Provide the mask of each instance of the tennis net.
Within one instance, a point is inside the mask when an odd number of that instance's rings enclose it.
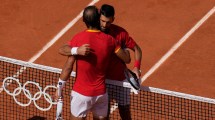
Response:
[[[0,85],[3,87],[0,87],[0,120],[51,120],[55,119],[56,109],[56,103],[52,100],[55,93],[56,87],[57,82],[61,72],[61,69],[26,62],[5,57],[0,56]],[[215,99],[207,98],[171,91],[161,89],[152,87],[142,86],[138,94],[133,94],[130,84],[126,82],[112,81],[108,80],[110,81],[106,81],[108,89],[116,89],[116,91],[120,91],[123,89],[126,91],[130,92],[130,102],[131,106],[130,109],[133,120],[158,120],[163,119],[180,120],[184,119],[189,120],[215,120]],[[64,96],[63,115],[63,119],[67,120],[70,119],[70,95],[75,79],[75,73],[72,73],[70,79],[67,83],[63,91]],[[120,119],[120,117],[118,109],[118,105],[115,100],[110,100],[111,109],[110,110],[110,119],[115,120]],[[87,117],[88,120],[93,120],[91,112]],[[116,93],[109,93],[109,96],[118,97]],[[119,98],[120,100],[124,101],[128,98]]]

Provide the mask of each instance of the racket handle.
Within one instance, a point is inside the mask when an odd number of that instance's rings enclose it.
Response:
[[[58,96],[61,97],[62,95],[62,89],[60,88],[58,88]]]
[[[62,95],[62,91],[63,87],[61,83],[59,86],[58,84],[58,90],[57,88],[58,92],[58,96],[61,97]]]
[[[61,97],[58,99],[57,106],[56,119],[57,120],[62,120],[62,115],[61,117],[62,113],[63,105],[63,101]]]

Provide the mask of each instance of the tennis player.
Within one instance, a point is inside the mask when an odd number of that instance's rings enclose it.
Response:
[[[105,4],[101,6],[100,11],[100,29],[105,33],[110,35],[116,39],[119,44],[120,44],[121,48],[126,49],[128,48],[134,51],[134,57],[135,59],[133,71],[139,79],[141,74],[140,70],[142,55],[142,51],[141,49],[136,43],[129,35],[127,31],[121,27],[114,24],[113,24],[115,17],[115,11],[113,6],[106,4]],[[130,107],[130,92],[124,88],[123,87],[119,89],[121,90],[116,91],[116,89],[108,89],[109,93],[111,92],[118,95],[108,96],[112,99],[114,99],[117,101],[120,114],[122,120],[131,120]],[[107,79],[121,81],[126,81],[125,74],[124,76],[124,71],[126,67],[125,63],[116,56],[114,56],[111,61],[110,66],[108,70],[107,77]],[[68,45],[64,45],[59,49],[59,53],[63,55],[72,55],[71,50],[72,48]],[[77,54],[85,56],[89,51],[89,45],[85,44],[77,49]],[[124,98],[123,100],[121,99],[120,101],[120,98]],[[113,97],[116,96],[116,98]]]
[[[141,49],[132,38],[133,37],[130,37],[127,31],[123,28],[114,24],[113,24],[115,17],[115,11],[113,6],[107,4],[103,4],[100,9],[100,15],[101,13],[100,20],[100,25],[101,31],[102,31],[114,37],[123,49],[127,49],[128,48],[134,51],[134,57],[135,59],[133,71],[139,79],[141,74],[140,70],[140,66],[142,57],[142,51]],[[118,104],[119,112],[122,120],[131,120],[130,105],[130,92],[124,88],[120,88],[120,90],[116,91],[116,89],[110,89],[112,88],[108,89],[108,92],[111,92],[117,94],[117,95],[110,96],[109,95],[110,99],[115,99]],[[111,61],[111,64],[108,71],[107,78],[107,79],[121,81],[127,81],[124,74],[124,69],[125,71],[126,67],[125,63],[115,56]],[[124,98],[123,100],[120,98]]]
[[[81,32],[77,34],[69,41],[69,46],[73,46],[72,55],[77,54],[77,48],[83,45],[89,45],[90,50],[86,54],[85,56],[70,56],[65,64],[58,83],[61,87],[57,89],[62,90],[63,87],[71,72],[73,67],[72,67],[76,59],[77,68],[77,73],[76,80],[74,84],[71,96],[71,107],[72,119],[77,120],[81,120],[86,118],[88,112],[92,112],[95,120],[105,120],[107,116],[108,108],[108,96],[106,90],[105,84],[105,80],[106,72],[110,62],[112,55],[116,55],[124,61],[128,63],[130,62],[130,57],[129,53],[124,51],[117,43],[115,39],[111,36],[100,31],[99,28],[99,20],[100,16],[98,10],[95,6],[89,6],[84,9],[83,15],[83,19],[88,29]]]

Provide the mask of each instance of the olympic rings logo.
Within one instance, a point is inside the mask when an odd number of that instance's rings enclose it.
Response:
[[[8,77],[3,80],[3,88],[5,92],[11,96],[13,96],[15,102],[19,105],[25,107],[25,106],[29,106],[33,100],[35,106],[37,106],[35,107],[42,111],[49,111],[47,110],[51,109],[52,105],[56,105],[57,103],[58,102],[53,102],[53,100],[51,96],[47,93],[46,94],[47,89],[48,89],[52,88],[57,89],[57,87],[52,85],[49,85],[45,87],[43,91],[42,92],[42,88],[38,85],[40,84],[32,81],[27,81],[27,82],[23,84],[23,87],[19,81],[20,80],[13,77]],[[36,102],[36,101],[40,99],[42,95],[43,95],[46,101],[50,104],[47,108],[43,108],[39,106]],[[23,90],[24,95],[30,100],[26,103],[23,103],[19,102],[16,98],[16,96],[18,96]],[[7,80],[10,84],[13,80],[14,81],[18,84],[19,87],[15,88],[13,92],[11,92],[6,88],[8,84]],[[36,86],[39,90],[39,91],[34,94],[33,96],[30,91],[26,89],[26,86],[30,84],[32,84]]]

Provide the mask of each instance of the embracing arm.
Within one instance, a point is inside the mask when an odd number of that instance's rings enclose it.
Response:
[[[73,47],[70,47],[70,46],[66,44],[66,45],[61,46],[59,50],[59,54],[64,55],[62,56],[67,56],[72,55],[71,52],[71,48]]]
[[[78,47],[73,47],[72,49],[72,47],[68,45],[62,45],[64,46],[60,47],[59,52],[59,54],[66,56],[73,55],[81,55],[85,56],[89,54],[91,52],[90,45],[88,44],[83,44],[82,46]]]

